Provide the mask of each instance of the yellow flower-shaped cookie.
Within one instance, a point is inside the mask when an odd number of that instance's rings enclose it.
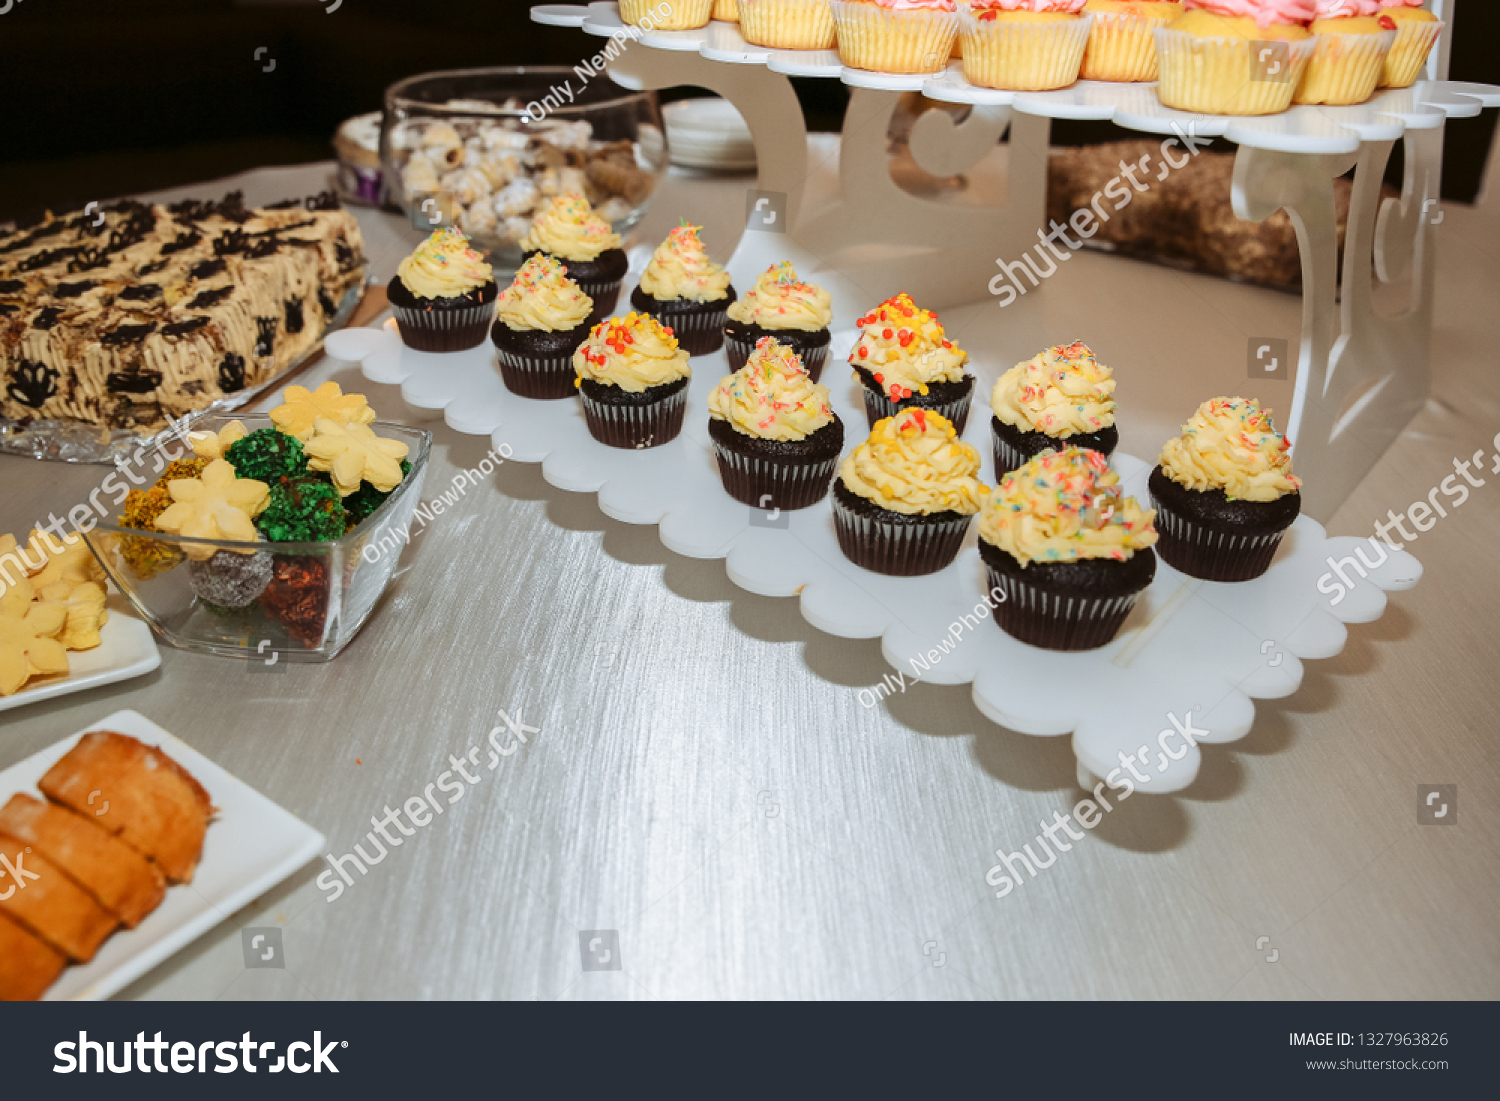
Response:
[[[269,486],[257,480],[237,478],[233,468],[226,460],[218,459],[208,465],[198,479],[171,480],[166,486],[174,501],[155,521],[159,531],[197,538],[252,543],[258,538],[252,519],[269,504]],[[190,558],[201,561],[213,556],[217,547],[189,544],[183,548]],[[253,554],[254,550],[242,550],[237,553]]]
[[[69,673],[68,660],[64,646],[51,636],[61,631],[66,621],[66,611],[58,606],[33,605],[24,617],[0,616],[0,695],[9,696],[19,690],[33,676]]]
[[[362,481],[383,492],[393,491],[402,479],[400,462],[408,453],[408,446],[400,441],[381,438],[365,425],[343,425],[327,418],[315,421],[315,434],[305,445],[311,470],[330,473],[334,484],[342,497],[358,491]]]
[[[27,552],[35,562],[38,556],[45,562],[41,569],[32,574],[33,585],[38,589],[61,580],[77,583],[88,581],[104,582],[105,573],[82,536],[74,532],[66,533],[61,540],[47,532],[32,530]]]
[[[270,417],[277,428],[306,444],[314,435],[316,422],[321,419],[330,420],[340,425],[367,425],[375,421],[375,414],[361,394],[344,395],[338,383],[326,382],[310,393],[304,386],[288,386],[282,395],[284,403],[271,411]]]
[[[225,454],[231,445],[247,435],[247,431],[242,422],[235,420],[226,425],[216,433],[209,430],[194,431],[189,433],[187,439],[192,450],[197,457],[211,460],[224,458]]]
[[[28,560],[18,553],[18,545],[13,535],[0,535],[0,615],[23,616],[34,597],[34,587],[28,576]]]
[[[108,619],[105,590],[94,582],[59,581],[37,590],[38,607],[60,607],[65,615],[65,622],[55,637],[69,651],[92,649],[100,644],[99,630]]]

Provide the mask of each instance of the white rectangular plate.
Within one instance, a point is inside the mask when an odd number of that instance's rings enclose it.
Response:
[[[37,795],[36,783],[88,730],[113,730],[159,747],[203,784],[219,811],[208,827],[203,854],[192,883],[170,887],[163,903],[134,930],[120,929],[107,940],[89,964],[70,966],[44,997],[48,1000],[100,1000],[112,995],[295,872],[326,846],[322,835],[135,711],[121,710],[0,773],[0,803],[19,791]]]
[[[79,691],[144,675],[160,666],[161,656],[149,626],[131,612],[127,601],[119,593],[111,593],[107,604],[109,619],[100,630],[101,645],[91,650],[68,652],[70,672],[65,676],[45,677],[33,681],[12,696],[0,697],[0,712]]]

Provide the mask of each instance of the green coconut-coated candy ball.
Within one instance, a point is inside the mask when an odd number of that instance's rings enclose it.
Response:
[[[344,499],[344,504],[351,526],[355,525],[372,515],[389,497],[395,491],[383,492],[368,483],[362,483],[358,490]],[[411,470],[410,462],[403,459],[400,464],[403,480]]]
[[[302,443],[294,437],[273,428],[258,429],[232,444],[225,452],[225,459],[233,466],[238,477],[257,480],[272,484],[282,477],[297,477],[307,473],[307,460]]]
[[[263,537],[272,542],[311,542],[336,539],[343,535],[347,527],[347,518],[344,505],[336,489],[330,483],[314,477],[282,477],[271,485],[269,505],[256,519],[257,526]]]

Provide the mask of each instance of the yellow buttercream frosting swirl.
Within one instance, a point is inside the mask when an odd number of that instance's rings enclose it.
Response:
[[[1056,562],[1101,558],[1124,560],[1158,541],[1152,522],[1156,511],[1141,509],[1134,498],[1124,496],[1117,477],[1102,454],[1089,449],[1073,447],[1058,452],[1048,448],[1018,469],[1007,473],[985,501],[977,526],[980,538],[1013,556],[1024,567],[1033,561]]]
[[[800,281],[790,261],[783,261],[768,268],[758,279],[756,285],[728,308],[727,317],[741,324],[755,324],[767,329],[814,331],[827,328],[832,320],[831,296],[820,287]]]
[[[1184,487],[1198,491],[1222,490],[1230,499],[1266,502],[1300,490],[1301,480],[1292,474],[1289,440],[1275,429],[1269,410],[1263,411],[1256,399],[1218,398],[1205,402],[1183,427],[1182,435],[1167,442],[1158,459],[1165,475]]]
[[[556,260],[544,254],[537,254],[528,259],[518,271],[511,285],[501,292],[497,301],[497,318],[512,330],[539,330],[553,332],[565,332],[584,324],[593,307],[593,302],[566,273],[566,269]]]
[[[893,512],[928,515],[948,510],[971,516],[978,512],[985,487],[976,479],[981,462],[978,450],[958,439],[952,424],[943,416],[921,408],[913,408],[876,422],[869,438],[846,456],[838,472],[843,484],[851,492]]]
[[[581,262],[594,260],[605,251],[620,247],[621,239],[608,223],[596,214],[587,200],[579,194],[557,195],[539,211],[520,242],[522,250],[537,250],[562,259]]]
[[[594,326],[589,337],[574,353],[573,362],[579,378],[616,386],[628,392],[641,392],[691,375],[688,352],[680,348],[671,330],[649,315],[632,312],[624,316],[609,319]]]
[[[710,260],[699,237],[701,227],[684,223],[671,231],[665,241],[657,248],[642,275],[640,283],[641,290],[658,301],[673,300],[714,301],[727,297],[731,277],[724,268]]]
[[[894,402],[917,393],[926,394],[929,382],[961,382],[968,357],[954,342],[947,339],[935,313],[917,307],[908,294],[901,293],[876,307],[855,323],[863,330],[850,355],[850,364],[873,373],[876,382]]]
[[[1100,364],[1086,344],[1076,342],[1052,347],[1004,373],[997,381],[991,396],[991,409],[1001,422],[1025,432],[1041,431],[1049,436],[1064,439],[1075,434],[1092,433],[1113,425],[1116,405],[1111,395],[1116,385],[1107,366]]]
[[[416,296],[422,298],[459,297],[492,281],[492,268],[479,253],[469,247],[469,239],[458,229],[446,227],[432,233],[427,240],[399,264],[397,274],[402,284]]]
[[[795,441],[804,439],[835,420],[828,388],[811,380],[795,351],[770,337],[762,337],[743,368],[723,378],[709,397],[709,410],[713,418],[727,421],[735,430],[750,436],[768,440]]]

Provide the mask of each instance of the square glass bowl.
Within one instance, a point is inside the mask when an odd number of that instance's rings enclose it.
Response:
[[[339,539],[304,543],[246,543],[198,539],[119,526],[118,519],[99,523],[83,536],[113,582],[160,639],[179,649],[259,660],[271,666],[277,661],[318,662],[330,660],[347,645],[372,613],[395,570],[418,503],[430,453],[432,433],[378,420],[370,426],[378,436],[406,442],[411,471],[380,508]],[[260,594],[237,609],[211,605],[198,595],[189,576],[194,569],[212,568],[188,558],[187,547],[251,551],[260,556],[258,568],[242,571],[271,579]],[[125,484],[127,471],[149,487],[173,458],[192,456],[180,441],[168,441],[141,453],[133,463],[122,464],[119,481]],[[196,421],[193,428],[217,431],[236,418],[251,432],[272,426],[268,416],[208,417]]]

